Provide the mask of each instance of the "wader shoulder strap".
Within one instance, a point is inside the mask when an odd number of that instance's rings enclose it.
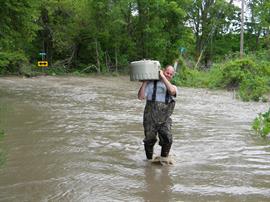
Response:
[[[153,92],[152,97],[152,101],[156,101],[156,97],[157,85],[157,80],[154,81]]]
[[[165,104],[168,104],[169,103],[170,95],[168,89],[166,92],[165,100]]]

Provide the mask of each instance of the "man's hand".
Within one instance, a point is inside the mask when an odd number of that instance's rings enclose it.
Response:
[[[161,71],[160,69],[159,74],[161,79],[163,79],[165,76],[162,69]]]
[[[145,89],[148,82],[149,81],[144,81],[146,80],[142,81],[142,84],[138,92],[138,99],[141,100],[145,99]]]

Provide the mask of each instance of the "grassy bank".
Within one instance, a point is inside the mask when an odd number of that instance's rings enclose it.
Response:
[[[177,85],[191,87],[200,87],[214,89],[219,89],[236,90],[238,97],[244,101],[263,101],[265,102],[269,100],[270,86],[270,59],[268,55],[251,55],[241,59],[237,59],[232,58],[222,62],[215,63],[211,69],[205,70],[200,70],[192,68],[187,67],[183,61],[178,72],[173,81]]]

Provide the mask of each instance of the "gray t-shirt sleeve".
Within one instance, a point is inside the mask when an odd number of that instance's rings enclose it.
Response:
[[[148,81],[145,89],[145,95],[146,99],[149,93],[149,89],[150,91],[149,87],[149,83]]]

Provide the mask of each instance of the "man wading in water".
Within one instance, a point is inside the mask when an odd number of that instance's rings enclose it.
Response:
[[[159,138],[159,144],[161,147],[161,158],[165,158],[168,157],[171,148],[172,142],[172,136],[171,129],[172,121],[170,117],[173,112],[175,104],[175,99],[177,94],[177,90],[176,86],[172,85],[169,81],[173,78],[174,72],[174,68],[171,66],[167,66],[164,71],[160,71],[160,80],[152,81],[143,81],[138,93],[138,99],[142,100],[146,98],[146,106],[145,106],[143,122],[145,136],[144,141],[144,146],[147,159],[150,160],[153,158],[153,149],[155,144],[157,140],[157,133]]]

